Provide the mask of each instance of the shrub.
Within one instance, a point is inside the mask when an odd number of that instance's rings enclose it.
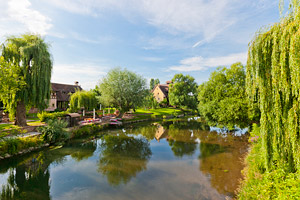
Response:
[[[44,142],[45,141],[50,143],[54,143],[60,141],[64,139],[67,139],[68,136],[66,131],[65,129],[67,126],[67,122],[66,122],[62,120],[48,120],[48,125],[46,126],[39,127],[38,129],[43,135]]]
[[[23,150],[27,149],[31,147],[37,147],[41,146],[42,143],[43,145],[43,140],[39,137],[32,137],[20,138],[16,138],[10,137],[12,138],[7,138],[0,141],[0,155],[10,154],[12,155],[17,153]]]
[[[107,128],[108,126],[108,124],[102,125],[97,125],[94,124],[90,125],[86,125],[82,127],[80,127],[77,129],[73,130],[72,135],[71,137],[74,138],[83,137],[81,136],[86,136],[98,133],[98,132],[103,130]]]
[[[43,112],[37,114],[37,116],[41,122],[47,122],[49,120],[53,120],[58,118],[59,117],[63,117],[67,114],[69,113],[66,111],[60,112],[56,112],[52,113],[46,112],[43,111]]]

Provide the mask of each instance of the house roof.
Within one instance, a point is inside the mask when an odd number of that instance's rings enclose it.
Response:
[[[169,85],[167,84],[157,84],[152,90],[151,92],[153,93],[156,88],[156,87],[160,87],[159,88],[163,93],[166,97],[168,97],[169,87]]]
[[[56,95],[57,101],[69,101],[69,93],[74,93],[78,90],[82,90],[81,86],[77,85],[72,85],[56,83],[51,83],[51,87],[53,92],[56,92]]]
[[[167,98],[169,90],[169,85],[167,84],[162,84],[158,85],[158,86]]]

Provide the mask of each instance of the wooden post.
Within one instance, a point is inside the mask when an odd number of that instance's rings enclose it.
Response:
[[[83,118],[85,115],[85,110],[83,110]]]
[[[93,109],[93,118],[95,121],[95,109]]]

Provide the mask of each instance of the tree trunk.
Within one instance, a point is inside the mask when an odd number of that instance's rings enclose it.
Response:
[[[17,102],[16,116],[15,125],[22,126],[27,126],[26,119],[26,110],[25,103],[22,101],[21,101]]]

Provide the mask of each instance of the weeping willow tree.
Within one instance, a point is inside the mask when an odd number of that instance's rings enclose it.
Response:
[[[72,112],[76,112],[82,108],[86,109],[87,110],[91,110],[97,107],[97,101],[96,94],[92,91],[79,91],[81,90],[77,91],[70,97],[70,108]]]
[[[49,52],[49,47],[40,36],[27,34],[29,35],[23,35],[19,37],[8,37],[4,44],[2,44],[1,51],[3,57],[5,61],[11,63],[20,69],[16,72],[18,77],[23,77],[25,84],[19,91],[17,91],[16,95],[8,100],[5,106],[9,105],[9,112],[11,116],[17,115],[16,116],[15,124],[21,126],[26,126],[26,108],[35,107],[41,110],[47,108],[47,101],[50,97],[50,92],[51,82],[50,84],[52,65],[52,61],[51,56]]]
[[[246,77],[246,82],[247,92],[253,105],[257,103],[261,112],[260,125],[260,133],[262,138],[262,142],[264,159],[264,166],[267,171],[279,166],[283,168],[288,172],[300,172],[300,14],[299,10],[300,0],[293,0],[290,4],[290,8],[289,12],[280,22],[275,24],[264,31],[259,32],[250,43],[248,54],[248,59]]]

